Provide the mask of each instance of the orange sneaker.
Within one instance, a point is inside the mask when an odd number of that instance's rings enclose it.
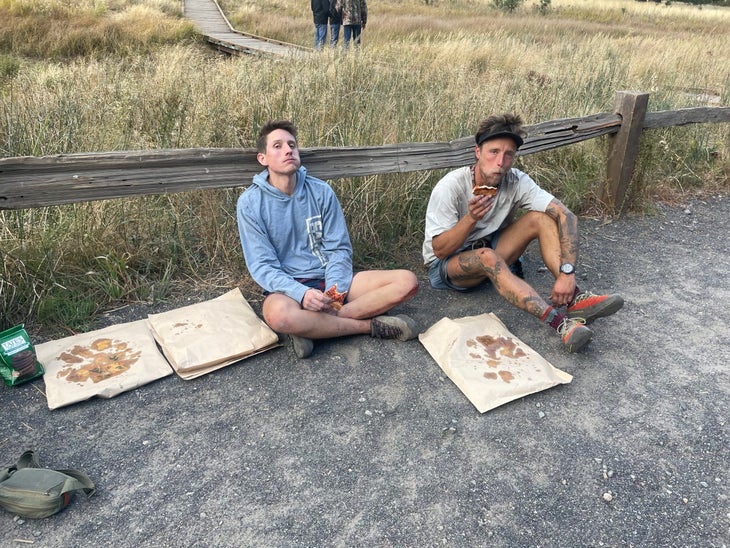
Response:
[[[572,304],[567,307],[567,315],[571,318],[581,318],[585,320],[585,323],[590,323],[598,318],[608,316],[613,314],[622,308],[624,301],[621,296],[616,294],[606,295],[595,295],[589,291],[585,291],[577,295]]]
[[[581,318],[570,318],[566,317],[558,327],[557,332],[562,338],[563,343],[567,348],[569,352],[578,352],[586,346],[591,340],[593,336],[593,331],[585,325],[585,320]]]

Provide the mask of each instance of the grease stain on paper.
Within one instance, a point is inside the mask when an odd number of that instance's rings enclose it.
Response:
[[[67,365],[56,374],[60,378],[65,378],[68,382],[83,383],[89,380],[96,383],[121,374],[129,370],[133,364],[137,362],[142,352],[134,350],[128,342],[106,338],[95,339],[89,346],[77,345],[61,353],[56,359]]]
[[[469,356],[474,359],[483,359],[488,367],[494,369],[498,369],[498,372],[488,371],[483,374],[484,378],[491,380],[501,379],[503,382],[508,383],[515,379],[514,373],[506,369],[500,369],[500,366],[507,365],[502,363],[502,359],[508,359],[513,361],[528,357],[527,353],[517,344],[513,338],[509,337],[485,335],[482,335],[466,341],[466,346],[470,349]],[[479,352],[479,350],[485,352],[486,356]]]

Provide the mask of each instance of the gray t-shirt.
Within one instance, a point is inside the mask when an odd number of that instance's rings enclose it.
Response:
[[[494,207],[476,224],[474,229],[457,253],[471,247],[474,242],[490,235],[511,222],[514,214],[520,208],[528,210],[544,212],[554,196],[541,188],[525,173],[513,168],[505,175],[495,199]],[[471,166],[466,166],[447,173],[434,187],[427,208],[425,226],[425,237],[422,252],[425,266],[437,259],[433,252],[432,238],[454,227],[460,219],[468,214],[468,203],[472,196],[473,183]]]

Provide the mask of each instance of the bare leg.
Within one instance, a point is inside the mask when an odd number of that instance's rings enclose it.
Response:
[[[266,322],[272,329],[280,333],[313,339],[329,338],[359,334],[370,334],[371,330],[370,318],[374,317],[411,298],[417,292],[418,282],[414,274],[406,270],[395,270],[391,271],[366,271],[355,274],[348,296],[348,301],[336,315],[320,312],[304,310],[298,302],[282,294],[270,294],[263,303],[263,315]]]
[[[515,306],[540,319],[550,307],[530,285],[510,272],[507,264],[493,249],[485,248],[476,250],[464,252],[450,259],[447,268],[447,272],[453,283],[467,287],[475,285],[486,278],[490,279],[494,287],[503,298]]]
[[[495,250],[508,264],[512,264],[525,250],[530,242],[534,239],[538,240],[543,261],[553,275],[557,276],[560,264],[560,244],[557,226],[554,220],[546,214],[538,212],[529,212],[502,231]]]
[[[345,318],[321,312],[315,312],[302,309],[299,303],[289,297],[282,294],[271,294],[264,300],[262,313],[266,322],[275,332],[313,339],[329,338],[349,335],[370,333],[370,321],[366,319],[357,319]]]
[[[359,272],[355,274],[346,303],[337,315],[342,318],[354,318],[358,319],[369,318],[385,313],[395,306],[412,298],[418,290],[418,281],[415,275],[407,270],[378,270]]]

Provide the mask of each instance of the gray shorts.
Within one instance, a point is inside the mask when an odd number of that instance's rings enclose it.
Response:
[[[447,264],[450,259],[457,254],[468,250],[472,250],[486,247],[494,249],[499,236],[499,230],[486,238],[484,238],[472,244],[470,248],[463,249],[443,260],[437,258],[429,265],[428,274],[429,280],[432,286],[436,289],[452,289],[458,291],[465,292],[472,291],[483,286],[486,283],[490,283],[488,278],[483,282],[472,287],[462,287],[454,285],[447,276]]]

